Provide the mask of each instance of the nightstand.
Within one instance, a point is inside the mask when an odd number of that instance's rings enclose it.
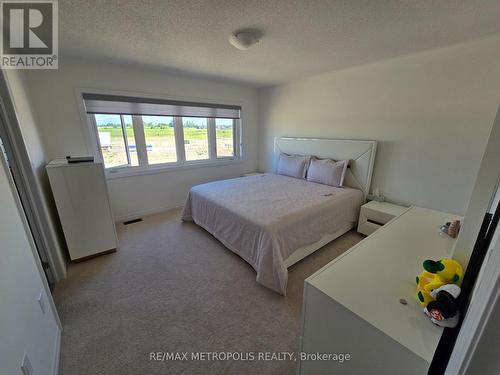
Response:
[[[361,207],[357,231],[367,236],[374,232],[389,221],[405,212],[409,208],[385,202],[370,201]]]

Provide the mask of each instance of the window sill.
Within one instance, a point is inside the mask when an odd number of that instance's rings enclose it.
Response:
[[[143,167],[129,167],[107,170],[105,171],[106,179],[110,180],[150,174],[155,174],[172,172],[209,167],[214,167],[231,165],[242,164],[244,160],[240,159],[223,159],[215,161],[212,160],[208,161],[186,162],[181,164],[171,165],[163,165]]]

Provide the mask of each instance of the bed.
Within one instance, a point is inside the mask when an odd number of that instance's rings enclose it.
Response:
[[[360,207],[364,202],[369,189],[377,143],[372,141],[294,138],[282,137],[275,140],[275,161],[280,153],[314,155],[321,158],[344,159],[351,159],[345,180],[345,187],[339,188],[307,181],[307,180],[267,173],[202,184],[191,188],[182,215],[183,221],[193,221],[217,238],[222,244],[248,262],[257,272],[257,282],[279,294],[286,295],[288,272],[287,268],[351,229],[356,225]]]

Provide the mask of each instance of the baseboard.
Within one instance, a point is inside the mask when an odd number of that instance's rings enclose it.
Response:
[[[160,213],[166,211],[183,207],[183,203],[176,204],[156,207],[150,209],[140,210],[130,213],[118,216],[115,217],[115,223],[121,223],[125,221],[131,220],[143,217],[148,215]]]
[[[59,373],[60,356],[61,344],[61,340],[62,328],[58,327],[58,331],[56,336],[55,349],[52,368],[53,368],[52,374],[54,375],[58,375]]]

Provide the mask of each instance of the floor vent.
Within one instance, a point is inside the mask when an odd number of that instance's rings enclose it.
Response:
[[[131,220],[127,221],[124,221],[123,224],[125,225],[134,224],[132,223],[142,222],[143,220],[142,218],[138,218],[136,219]]]

